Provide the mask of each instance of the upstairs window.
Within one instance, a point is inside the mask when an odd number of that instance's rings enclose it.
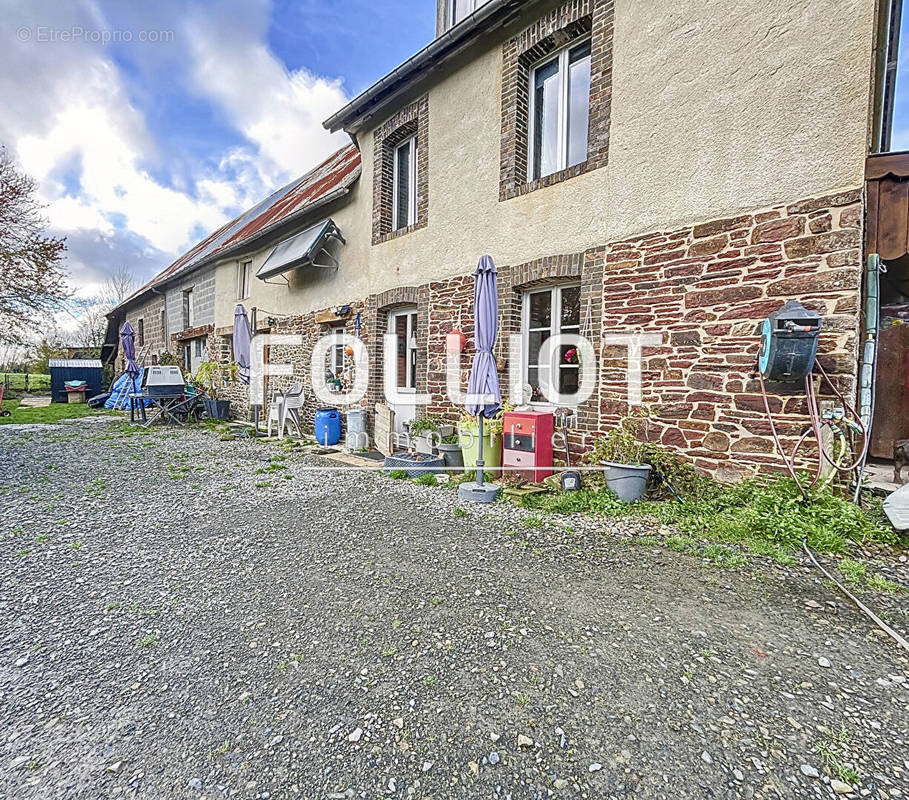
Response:
[[[252,268],[252,260],[238,262],[238,279],[237,298],[241,300],[249,297],[249,281]]]
[[[139,347],[144,347],[145,342],[144,319],[140,318],[137,322],[137,342]]]
[[[587,158],[588,127],[590,102],[591,48],[589,41],[561,50],[534,68],[531,73],[529,90],[530,108],[530,129],[528,139],[528,180],[532,181],[584,162]]]
[[[429,140],[428,123],[429,105],[428,96],[424,95],[401,109],[373,131],[374,153],[372,235],[372,243],[376,245],[425,227],[428,223],[428,184]]]
[[[194,290],[188,289],[183,292],[183,325],[184,329],[192,328],[194,325],[193,291]]]
[[[486,2],[486,0],[450,0],[449,27],[452,27],[471,14]]]
[[[393,188],[393,206],[394,212],[393,229],[398,230],[414,224],[416,220],[417,190],[417,137],[413,136],[396,147],[394,157]]]

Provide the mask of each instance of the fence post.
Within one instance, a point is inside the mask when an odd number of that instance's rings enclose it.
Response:
[[[25,393],[29,393],[29,374],[27,371],[25,374],[25,387],[24,389]]]

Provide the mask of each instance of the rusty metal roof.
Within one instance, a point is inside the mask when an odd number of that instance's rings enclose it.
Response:
[[[348,189],[358,178],[361,170],[361,158],[358,148],[352,143],[336,152],[305,175],[283,187],[210,235],[181,256],[118,306],[118,308],[136,299],[154,287],[204,264],[213,262],[241,249],[255,239],[266,234],[269,230],[324,203],[340,191]]]

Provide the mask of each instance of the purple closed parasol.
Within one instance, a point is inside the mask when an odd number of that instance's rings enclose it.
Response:
[[[233,342],[234,360],[238,366],[238,376],[240,381],[245,384],[250,384],[250,360],[251,328],[246,310],[242,304],[236,305],[233,329]]]
[[[495,416],[501,408],[500,390],[495,358],[492,351],[496,341],[498,325],[497,271],[491,255],[482,255],[474,274],[475,354],[468,383],[468,402],[465,407],[468,413],[478,417],[478,452],[476,481],[459,485],[459,496],[463,499],[478,502],[492,502],[498,493],[498,487],[484,484],[483,438],[483,419]]]
[[[135,340],[135,331],[127,320],[120,329],[120,336],[123,355],[126,361],[125,371],[134,381],[140,374],[140,369],[136,361]]]

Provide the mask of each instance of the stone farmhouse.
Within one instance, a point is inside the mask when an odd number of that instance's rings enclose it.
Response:
[[[762,319],[793,297],[824,317],[819,360],[847,396],[856,398],[862,333],[863,277],[866,255],[879,251],[887,260],[894,285],[909,291],[909,156],[889,153],[899,3],[868,0],[757,0],[656,3],[633,0],[437,0],[437,36],[432,42],[325,120],[327,130],[345,132],[352,141],[329,159],[202,241],[110,314],[109,343],[125,319],[138,331],[138,349],[149,365],[168,352],[192,371],[202,359],[230,360],[234,306],[243,302],[258,332],[303,334],[305,345],[291,352],[271,347],[269,359],[294,362],[297,376],[270,379],[272,386],[304,381],[309,423],[319,403],[312,390],[308,353],[319,338],[339,331],[361,336],[370,356],[369,390],[363,401],[372,431],[377,422],[397,428],[420,414],[460,415],[445,398],[446,334],[458,328],[468,337],[462,367],[464,384],[472,351],[472,273],[481,254],[490,253],[498,266],[501,383],[508,386],[508,334],[521,335],[520,376],[533,402],[542,403],[547,380],[569,395],[579,383],[576,362],[540,363],[540,345],[551,334],[577,332],[591,340],[598,357],[596,392],[577,407],[577,437],[607,430],[629,410],[625,348],[607,337],[632,331],[657,336],[642,350],[642,399],[654,417],[648,436],[688,455],[698,467],[731,481],[777,462],[760,394],[751,376]],[[803,393],[770,396],[786,444],[809,424]],[[387,403],[383,392],[383,334],[398,333],[391,376],[400,396],[429,394],[429,404]],[[909,412],[898,395],[877,414],[902,418],[892,437],[909,438]],[[350,358],[341,345],[330,350],[328,370],[349,377]],[[889,297],[896,320],[906,299],[896,288]],[[896,359],[909,351],[909,338],[891,344]],[[245,395],[236,392],[234,411],[246,415]]]

